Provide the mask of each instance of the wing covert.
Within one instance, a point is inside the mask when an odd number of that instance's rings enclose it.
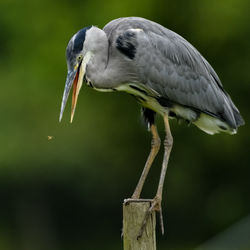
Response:
[[[104,28],[110,43],[110,49],[109,54],[110,58],[115,57],[123,52],[123,57],[133,69],[133,80],[141,83],[157,92],[161,97],[173,102],[217,117],[227,122],[230,126],[234,128],[243,123],[237,116],[239,112],[233,103],[230,97],[225,91],[217,74],[203,56],[188,42],[182,37],[176,33],[154,22],[142,18],[132,17],[127,18],[122,18],[114,20],[107,24]],[[126,36],[127,31],[135,33],[131,36],[133,44],[119,50],[116,43],[118,36]],[[128,52],[123,50],[130,47],[133,48],[133,57],[128,58]],[[126,59],[125,51],[127,55]]]
[[[184,39],[178,35],[160,35],[151,31],[145,32],[137,32],[137,42],[136,55],[134,61],[140,81],[157,92],[163,97],[173,102],[199,110],[221,118],[235,126],[235,122],[233,113],[231,109],[230,98],[225,92],[217,75],[213,69],[209,64],[195,48]]]

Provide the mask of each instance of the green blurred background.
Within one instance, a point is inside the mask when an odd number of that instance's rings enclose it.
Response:
[[[70,104],[68,104],[62,123],[58,122],[60,106],[66,75],[65,49],[68,41],[75,32],[85,26],[94,25],[102,27],[111,20],[123,16],[140,16],[156,21],[182,35],[198,49],[212,65],[220,77],[225,87],[240,110],[246,122],[245,126],[240,128],[238,134],[234,136],[223,134],[212,136],[207,135],[193,126],[178,125],[176,121],[171,121],[174,144],[166,179],[163,201],[163,206],[166,234],[162,237],[157,227],[158,249],[193,249],[218,234],[250,213],[249,123],[250,69],[250,0],[212,0],[172,1],[154,0],[126,1],[108,0],[104,1],[92,0],[79,1],[67,0],[0,0],[0,77],[1,81],[0,104],[1,121],[0,126],[0,250],[39,250],[122,249],[121,231],[122,225],[122,203],[124,198],[130,197],[137,182],[149,151],[151,138],[140,118],[140,107],[131,96],[121,93],[99,93],[84,86],[80,94],[74,122],[70,125]],[[148,177],[143,193],[143,198],[152,198],[156,191],[162,157],[161,151]],[[162,119],[157,119],[160,135],[164,136]],[[48,140],[47,136],[54,136],[53,140]]]

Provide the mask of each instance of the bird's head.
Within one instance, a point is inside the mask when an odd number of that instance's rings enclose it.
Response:
[[[71,116],[71,123],[73,120],[74,114],[78,96],[86,70],[86,66],[91,56],[91,52],[86,49],[85,43],[85,39],[89,30],[91,30],[92,26],[81,29],[77,32],[70,40],[67,46],[66,53],[67,66],[68,70],[62,101],[59,121],[61,121],[66,104],[72,85],[73,85],[72,101]]]

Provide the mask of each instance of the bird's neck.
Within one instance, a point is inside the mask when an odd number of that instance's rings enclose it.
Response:
[[[94,27],[89,35],[89,37],[86,37],[86,41],[85,42],[86,46],[90,52],[91,53],[91,57],[87,65],[86,72],[86,77],[94,84],[96,84],[101,85],[105,79],[104,74],[105,76],[105,71],[108,61],[108,39],[105,32],[102,30],[96,27]]]
[[[94,52],[92,52],[91,58],[87,66],[87,77],[94,83],[99,83],[101,82],[104,75],[107,64],[108,58],[107,53],[108,55],[108,52],[104,50],[100,50],[98,53]]]
[[[126,60],[118,59],[113,54],[111,55],[108,53],[113,53],[114,51],[109,52],[109,42],[106,33],[102,30],[95,27],[94,29],[89,31],[85,41],[86,47],[91,53],[91,58],[88,63],[86,69],[86,78],[91,82],[93,86],[96,90],[105,91],[111,91],[118,88],[120,84],[135,81],[133,64],[128,65]],[[110,49],[112,50],[112,44]]]

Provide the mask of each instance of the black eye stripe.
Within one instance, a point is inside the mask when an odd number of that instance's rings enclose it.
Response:
[[[80,30],[76,33],[76,36],[74,40],[73,48],[73,52],[77,54],[78,53],[83,50],[83,44],[85,40],[86,35],[86,31],[92,27],[93,26],[89,26],[89,27],[84,28]]]

